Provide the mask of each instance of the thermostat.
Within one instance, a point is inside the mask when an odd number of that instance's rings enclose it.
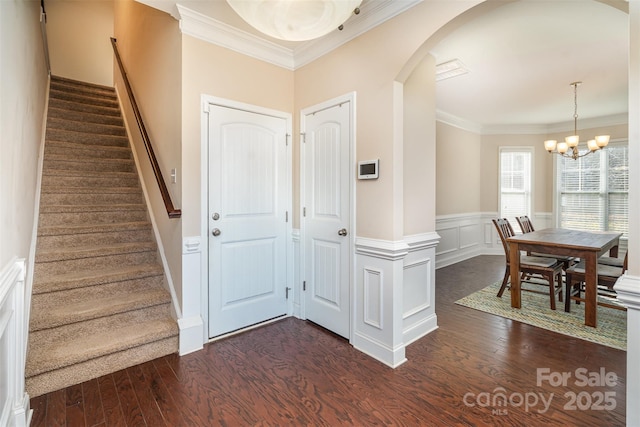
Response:
[[[358,179],[378,179],[379,158],[374,160],[358,161]]]

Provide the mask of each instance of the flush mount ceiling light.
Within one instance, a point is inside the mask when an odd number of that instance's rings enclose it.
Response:
[[[600,135],[587,142],[587,148],[590,150],[580,154],[578,147],[579,142],[579,136],[577,133],[577,120],[578,116],[577,111],[577,87],[583,83],[578,81],[570,84],[574,89],[574,131],[573,135],[565,137],[565,142],[558,142],[555,140],[548,140],[544,141],[544,148],[550,153],[558,154],[564,157],[571,158],[575,160],[605,147],[609,144],[610,135]]]
[[[267,35],[278,39],[290,41],[302,41],[314,39],[325,35],[341,26],[360,5],[363,0],[227,0],[227,2],[241,18],[254,28]]]

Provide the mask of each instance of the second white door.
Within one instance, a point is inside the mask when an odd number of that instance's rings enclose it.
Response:
[[[350,338],[350,261],[351,245],[350,214],[351,126],[351,102],[343,102],[332,106],[322,106],[303,115],[301,128],[304,132],[303,153],[303,227],[304,279],[306,286],[304,294],[304,309],[306,318],[346,338]]]

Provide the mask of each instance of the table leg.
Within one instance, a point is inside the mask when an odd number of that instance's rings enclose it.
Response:
[[[615,258],[619,257],[618,256],[618,252],[619,248],[618,244],[610,249],[609,256]]]
[[[520,255],[519,244],[515,242],[510,242],[510,265],[511,285],[510,289],[511,299],[511,306],[515,308],[521,308],[521,297],[520,274]]]
[[[597,326],[597,284],[598,280],[597,275],[597,254],[594,252],[590,252],[585,259],[585,325],[595,327]]]

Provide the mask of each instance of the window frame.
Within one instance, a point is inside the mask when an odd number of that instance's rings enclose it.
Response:
[[[502,168],[502,153],[512,153],[516,152],[523,153],[528,153],[530,158],[529,171],[528,212],[524,212],[520,215],[526,215],[531,218],[534,211],[534,194],[535,154],[535,146],[500,146],[498,152],[498,213],[499,217],[503,217],[503,211]],[[520,233],[521,231],[515,223],[512,223],[515,233]],[[515,221],[515,219],[509,221]]]
[[[601,157],[600,164],[606,166],[606,173],[600,175],[600,182],[604,185],[604,189],[600,187],[597,193],[599,197],[603,198],[603,216],[598,220],[603,229],[608,228],[609,204],[609,195],[614,194],[626,194],[618,190],[610,190],[609,179],[609,166],[607,148],[614,147],[626,146],[628,151],[629,142],[627,138],[623,138],[610,141],[607,147],[601,150],[605,157]],[[560,183],[560,161],[563,159],[559,156],[554,156],[553,167],[553,220],[555,227],[562,227],[561,223],[562,211],[561,213],[562,202],[561,204],[562,193],[559,187]],[[627,234],[623,234],[621,240],[626,240],[628,236],[629,219],[627,217]],[[629,190],[627,189],[626,193],[628,198]],[[591,194],[597,194],[594,190]]]

